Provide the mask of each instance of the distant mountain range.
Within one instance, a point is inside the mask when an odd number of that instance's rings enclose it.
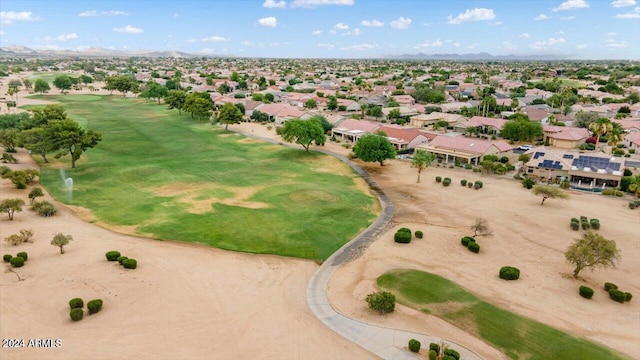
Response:
[[[531,55],[494,55],[484,52],[478,53],[456,54],[433,54],[429,55],[421,52],[416,54],[405,54],[397,56],[389,56],[389,58],[408,60],[446,60],[469,61],[531,61],[554,60],[566,60],[571,58],[569,57],[547,54]]]
[[[86,48],[81,50],[53,49],[34,49],[22,46],[0,47],[0,56],[5,57],[81,57],[85,58],[94,57],[165,57],[184,58],[208,56],[213,56],[220,57],[217,55],[212,55],[192,54],[176,51],[161,51],[147,50],[123,51],[94,47]]]

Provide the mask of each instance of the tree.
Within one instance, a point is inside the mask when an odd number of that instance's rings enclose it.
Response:
[[[353,149],[354,154],[360,159],[366,162],[379,162],[380,166],[384,166],[384,160],[395,158],[395,149],[387,137],[376,134],[368,134],[361,137],[356,144]]]
[[[12,129],[8,129],[0,130],[0,144],[2,144],[7,152],[16,152],[15,148],[18,134],[19,133],[18,129]]]
[[[264,93],[264,98],[266,102],[270,103],[274,101],[274,95],[271,93],[266,93],[265,95]]]
[[[32,88],[33,84],[33,82],[29,79],[25,79],[24,78],[23,83],[25,87],[25,89],[30,90]]]
[[[192,119],[195,115],[199,119],[203,117],[210,117],[210,112],[214,105],[209,94],[205,92],[191,92],[186,95],[183,110],[190,112]]]
[[[168,95],[168,91],[166,87],[160,84],[153,81],[149,81],[146,85],[140,96],[146,98],[153,99],[157,99],[158,104],[160,104],[162,99]]]
[[[542,125],[538,122],[531,121],[527,119],[513,119],[515,120],[510,120],[505,123],[501,131],[501,135],[503,138],[515,141],[531,141],[540,138],[543,134],[543,130]]]
[[[417,183],[420,183],[420,177],[422,170],[428,167],[435,158],[433,154],[430,152],[419,150],[417,150],[413,156],[412,166],[418,169]]]
[[[401,117],[402,117],[401,113],[399,108],[395,108],[391,109],[388,115],[388,118],[391,119],[397,119]]]
[[[594,133],[597,137],[596,147],[600,140],[600,137],[612,130],[612,125],[610,120],[606,118],[598,118],[596,121],[589,124],[588,129]]]
[[[634,193],[635,198],[638,198],[638,196],[640,192],[640,174],[636,174],[638,175],[632,176],[630,177],[629,184],[627,190],[633,193]]]
[[[36,79],[35,82],[34,87],[34,91],[43,94],[44,92],[48,92],[50,90],[50,86],[49,83],[44,80],[40,79]]]
[[[14,214],[15,212],[19,212],[22,211],[22,206],[25,204],[23,200],[15,198],[16,199],[6,199],[1,202],[0,203],[0,212],[5,212],[9,215],[9,220],[13,220]]]
[[[71,235],[65,235],[61,233],[56,233],[51,241],[51,244],[60,248],[60,253],[64,255],[64,246],[65,246],[73,239]]]
[[[181,112],[184,108],[187,95],[186,91],[178,90],[170,90],[166,96],[164,101],[168,105],[168,109],[179,109],[179,115],[181,115]]]
[[[573,273],[574,278],[577,278],[580,271],[587,267],[594,268],[599,267],[603,268],[614,267],[620,259],[620,253],[614,240],[608,240],[599,234],[589,231],[577,240],[566,250],[565,255],[566,260],[575,266]]]
[[[589,128],[589,125],[593,122],[595,122],[598,118],[598,114],[594,112],[589,112],[579,111],[575,116],[576,120],[574,121],[573,126],[581,128]]]
[[[242,122],[243,115],[239,109],[232,103],[225,103],[220,110],[217,116],[217,121],[220,123],[225,124],[225,130],[228,130],[228,124],[236,124]]]
[[[338,107],[338,102],[336,97],[332,95],[328,97],[327,105],[327,109],[330,110],[336,110]]]
[[[40,187],[35,187],[29,192],[28,196],[30,200],[30,201],[33,205],[33,203],[36,197],[41,197],[45,195]]]
[[[314,99],[310,99],[305,102],[304,107],[308,109],[313,109],[317,107],[317,103]]]
[[[295,120],[290,120],[285,123],[281,130],[282,137],[285,141],[302,145],[306,151],[309,151],[309,147],[313,142],[317,145],[325,145],[325,132],[319,120],[315,119],[306,120],[294,119]]]
[[[54,151],[50,147],[46,140],[44,129],[41,127],[37,127],[19,132],[16,141],[17,145],[26,149],[34,153],[41,155],[45,163],[49,162],[46,156],[49,152]]]
[[[80,81],[84,84],[86,85],[93,82],[93,78],[90,76],[84,74],[80,76]]]
[[[64,74],[56,76],[56,77],[53,82],[53,83],[56,88],[60,89],[63,94],[65,93],[65,90],[69,90],[73,84],[71,79],[68,75]]]
[[[122,93],[122,96],[125,97],[127,92],[137,92],[139,88],[138,82],[133,78],[129,76],[120,75],[118,76],[109,76],[104,79],[106,84],[105,88],[109,90],[116,90]]]
[[[550,198],[553,199],[566,199],[570,197],[559,188],[551,186],[543,185],[535,185],[532,190],[533,195],[542,195],[542,200],[541,205],[543,205],[546,199]]]
[[[14,79],[9,81],[8,88],[13,88],[17,90],[23,85],[21,80],[17,79]]]
[[[393,312],[395,308],[395,304],[396,300],[395,296],[389,292],[373,292],[375,293],[367,294],[366,301],[369,307],[380,314],[384,314]]]
[[[75,163],[87,149],[95,147],[102,139],[102,135],[92,130],[87,131],[82,128],[74,121],[69,118],[64,120],[57,120],[48,122],[44,127],[44,133],[46,145],[49,149],[58,153],[54,157],[59,158],[67,154],[71,154],[71,160],[72,168],[75,168]]]
[[[474,235],[472,236],[475,240],[476,237],[483,236],[488,236],[492,235],[492,232],[490,228],[489,229],[488,221],[484,219],[479,218],[477,219],[476,219],[474,224],[470,228],[474,231]]]
[[[382,108],[379,106],[374,106],[374,107],[369,109],[368,112],[369,115],[374,117],[377,119],[383,116]]]

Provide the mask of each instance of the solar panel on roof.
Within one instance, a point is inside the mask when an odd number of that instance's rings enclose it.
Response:
[[[573,159],[573,155],[571,154],[565,154],[564,153],[563,158],[568,159]]]

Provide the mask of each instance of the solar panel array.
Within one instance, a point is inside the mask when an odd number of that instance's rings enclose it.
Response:
[[[562,164],[558,161],[548,160],[544,160],[544,161],[539,163],[538,166],[538,167],[542,168],[555,169],[562,169]]]
[[[601,169],[605,169],[609,172],[614,171],[619,171],[621,164],[616,162],[610,161],[610,159],[601,157],[585,156],[580,156],[572,161],[572,165],[577,167],[581,169],[585,167],[588,167],[596,171]]]
[[[543,152],[535,152],[533,159],[537,159],[541,156],[543,156],[546,154]]]
[[[572,154],[564,154],[563,157],[565,159],[573,159],[574,157],[574,155]]]

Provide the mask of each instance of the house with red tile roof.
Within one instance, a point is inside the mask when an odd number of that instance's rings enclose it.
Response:
[[[460,129],[463,131],[471,127],[475,127],[480,129],[482,133],[488,134],[492,134],[496,135],[500,133],[504,125],[508,120],[497,118],[491,118],[479,116],[474,116],[466,122],[460,123],[456,125],[456,129]]]
[[[381,131],[387,134],[389,140],[397,150],[408,149],[414,148],[419,145],[428,143],[430,139],[435,138],[435,135],[422,132],[419,129],[394,126],[381,125],[376,131]]]
[[[363,120],[347,119],[342,122],[338,124],[331,130],[332,136],[334,136],[342,141],[349,141],[354,143],[358,141],[361,136],[368,134],[373,133],[380,127],[380,123]]]
[[[410,126],[417,128],[423,128],[435,123],[439,121],[445,121],[449,124],[448,127],[452,127],[459,123],[465,122],[467,120],[461,115],[457,114],[453,114],[438,112],[433,112],[429,114],[421,114],[410,117]]]
[[[431,152],[438,158],[442,159],[447,163],[451,161],[472,164],[479,164],[483,156],[487,155],[504,153],[512,150],[514,148],[503,140],[491,141],[482,140],[477,138],[470,138],[459,136],[456,137],[443,135],[439,135],[426,144],[416,146],[416,150],[423,150]]]
[[[576,148],[583,144],[590,135],[590,131],[584,128],[579,128],[562,126],[544,125],[543,127],[544,137],[543,139],[545,143],[558,148],[569,149]]]
[[[636,153],[640,151],[640,131],[634,131],[636,132],[631,132],[625,135],[624,138],[624,146],[625,144],[628,149],[635,149]]]
[[[640,131],[640,118],[636,119],[615,119],[611,121],[618,123],[625,131],[630,132],[636,132]]]
[[[408,95],[396,95],[391,97],[401,106],[408,106],[413,105],[415,104],[415,100],[412,96]]]
[[[266,104],[260,105],[254,108],[254,111],[259,111],[268,115],[270,120],[273,119],[278,124],[282,124],[288,120],[297,118],[305,120],[311,118],[312,114],[309,112],[290,105],[286,103],[273,103],[271,104]]]

